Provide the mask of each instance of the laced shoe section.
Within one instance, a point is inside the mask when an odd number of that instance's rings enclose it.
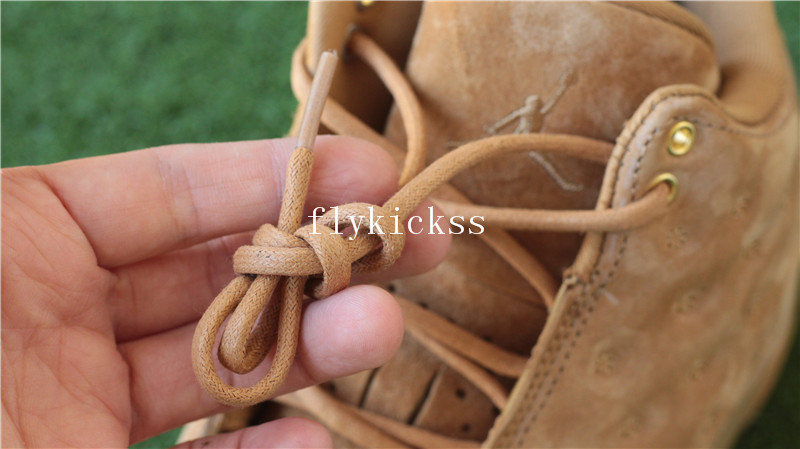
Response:
[[[470,142],[452,150],[425,168],[425,134],[421,108],[411,85],[389,56],[364,34],[352,33],[348,48],[375,71],[396,99],[408,137],[408,149],[402,150],[354,117],[316,85],[329,83],[333,72],[329,64],[321,62],[313,81],[303,62],[304,42],[298,48],[293,59],[292,84],[298,98],[305,99],[305,123],[300,129],[300,143],[289,165],[286,191],[278,227],[266,224],[257,232],[252,245],[239,248],[234,257],[234,269],[240,275],[217,297],[198,324],[193,345],[193,363],[198,380],[207,392],[223,403],[239,406],[249,405],[273,398],[288,373],[296,350],[303,292],[319,299],[347,287],[351,272],[381,271],[393,263],[401,253],[405,236],[359,233],[354,240],[333,233],[334,216],[327,212],[317,224],[322,235],[311,235],[309,226],[299,227],[313,154],[311,149],[319,120],[334,132],[363,138],[387,149],[402,165],[400,190],[381,207],[357,203],[339,207],[339,223],[343,228],[350,225],[349,217],[369,217],[368,206],[389,212],[383,215],[398,215],[402,222],[427,197],[436,191],[435,202],[449,215],[481,215],[486,219],[487,230],[478,236],[495,251],[537,291],[548,309],[552,308],[558,284],[539,262],[503,229],[572,232],[628,230],[643,225],[666,212],[671,189],[665,182],[654,186],[644,197],[623,207],[603,210],[558,211],[513,209],[475,205],[447,182],[461,171],[495,157],[519,152],[553,153],[606,164],[614,147],[609,143],[573,135],[531,134],[494,136]],[[395,295],[403,310],[408,331],[421,344],[482,391],[499,410],[506,405],[509,393],[494,375],[519,378],[528,360],[489,342],[402,297]],[[388,419],[339,401],[318,386],[277,399],[306,410],[356,444],[375,447],[402,446],[479,447],[479,442],[450,438]],[[251,387],[235,387],[221,378],[214,365],[213,350],[218,333],[228,316],[219,348],[219,359],[225,367],[240,374],[253,370],[275,345],[275,357],[266,377]]]

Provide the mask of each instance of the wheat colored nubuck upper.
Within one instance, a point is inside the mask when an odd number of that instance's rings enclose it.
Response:
[[[357,136],[385,148],[401,166],[401,190],[384,205],[351,204],[340,207],[341,220],[364,215],[371,205],[406,216],[429,194],[447,216],[483,216],[485,233],[455,235],[449,257],[433,271],[385,285],[402,306],[407,332],[398,354],[384,366],[284,396],[260,407],[273,415],[309,414],[330,428],[339,447],[714,447],[730,445],[763,404],[783,364],[793,327],[798,256],[798,112],[794,80],[771,3],[573,2],[311,2],[307,35],[295,52],[291,78],[301,106],[293,130],[301,142],[291,163],[280,223],[260,228],[252,245],[237,250],[233,265],[239,275],[217,299],[199,324],[193,351],[198,380],[220,401],[243,406],[271,398],[294,358],[303,293],[322,298],[347,286],[351,272],[380,270],[393,263],[402,249],[404,237],[365,235],[349,242],[328,230],[314,237],[300,224],[315,130]],[[232,388],[215,371],[212,355],[220,332],[219,359],[228,370],[251,371],[275,345],[275,360],[268,376],[251,388]],[[319,58],[328,49],[342,56],[334,75],[330,56]],[[328,213],[322,227],[337,224]]]

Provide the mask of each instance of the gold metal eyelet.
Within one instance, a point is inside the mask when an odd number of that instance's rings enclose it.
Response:
[[[371,6],[375,3],[375,0],[361,0],[356,4],[358,11],[362,11]]]
[[[668,149],[669,153],[675,156],[681,156],[689,152],[694,142],[696,131],[696,127],[690,122],[686,121],[682,121],[678,123],[671,129],[668,144]]]
[[[678,180],[676,176],[670,173],[662,173],[654,178],[651,182],[649,186],[648,190],[652,190],[654,188],[659,184],[663,182],[667,184],[670,190],[668,197],[668,204],[672,202],[676,196],[678,191]]]

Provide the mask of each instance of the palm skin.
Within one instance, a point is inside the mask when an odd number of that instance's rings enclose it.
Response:
[[[277,217],[283,168],[292,146],[289,140],[175,146],[45,166],[3,170],[2,189],[2,444],[11,447],[123,447],[195,419],[225,410],[202,391],[192,375],[190,359],[191,338],[197,319],[218,291],[233,277],[229,259],[236,247],[247,242],[252,229]],[[403,336],[400,310],[388,294],[373,286],[355,286],[307,307],[297,358],[284,392],[380,365],[392,356]],[[363,142],[342,138],[323,138],[319,141],[308,207],[327,206],[354,201],[382,202],[396,187],[396,169],[385,154]],[[306,420],[285,419],[217,438],[215,443],[230,446],[328,446],[331,438],[321,426]],[[411,237],[401,258],[391,271],[366,281],[411,274],[431,268],[445,254],[448,238],[422,235]],[[268,368],[267,360],[253,374],[227,379],[239,385],[251,383]]]

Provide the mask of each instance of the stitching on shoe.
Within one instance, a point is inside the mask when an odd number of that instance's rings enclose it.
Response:
[[[507,426],[512,427],[520,424],[531,411],[536,408],[524,428],[513,437],[513,446],[519,447],[545,407],[566,366],[588,320],[599,297],[600,292],[614,277],[626,248],[630,231],[623,233],[622,241],[611,268],[604,280],[598,283],[601,273],[598,267],[600,256],[595,259],[592,273],[588,282],[583,281],[580,277],[575,276],[576,283],[568,287],[564,295],[580,286],[583,290],[569,307],[565,319],[558,326],[550,343],[544,350],[539,364],[531,379],[529,387],[525,389],[520,407]],[[634,138],[646,121],[661,104],[670,99],[678,97],[688,99],[694,97],[699,97],[708,101],[722,113],[729,116],[726,111],[715,98],[705,93],[696,93],[675,92],[653,103],[633,130],[623,152],[619,158],[619,166],[614,174],[615,180],[609,202],[616,198],[620,180],[620,172],[624,165],[624,159],[631,151]],[[790,107],[784,106],[783,115],[771,129],[759,133],[706,122],[700,122],[693,118],[692,121],[697,125],[730,133],[758,138],[770,136],[781,131],[792,116]],[[641,162],[650,149],[654,137],[661,128],[655,127],[642,146],[642,151],[635,161],[634,172],[634,181],[630,190],[629,201],[633,199],[638,183],[638,174]],[[536,405],[536,398],[555,365],[563,346],[562,341],[569,339],[569,345],[548,388]],[[604,233],[600,248],[606,247],[608,233]],[[670,120],[690,120],[684,116],[672,116]],[[501,447],[508,445],[501,443],[510,437],[498,438],[498,443]],[[571,327],[576,327],[573,337],[569,337]],[[581,312],[586,309],[585,315]]]
[[[772,135],[782,130],[783,127],[792,115],[790,114],[785,114],[783,118],[775,125],[775,129],[761,133],[746,131],[733,128],[708,122],[704,122],[700,121],[695,118],[689,118],[685,116],[676,116],[672,118],[672,120],[679,121],[683,120],[690,121],[696,126],[699,126],[714,129],[738,135],[741,135],[758,138]]]
[[[560,323],[551,342],[545,350],[537,370],[531,382],[543,378],[538,384],[526,390],[520,412],[516,414],[512,425],[519,421],[535,407],[531,400],[536,393],[541,390],[544,380],[549,374],[562,348],[561,340],[564,333],[569,334],[568,327],[576,326],[576,319],[580,319],[580,323],[575,330],[575,335],[570,340],[570,346],[564,354],[562,362],[548,389],[540,401],[537,409],[526,424],[522,433],[518,433],[514,441],[514,446],[520,446],[524,437],[529,431],[546,405],[563,372],[585,324],[587,324],[590,313],[594,310],[594,304],[599,296],[598,292],[612,279],[627,241],[628,232],[626,232],[612,268],[606,280],[594,289],[590,288],[601,274],[597,266],[599,256],[595,263],[588,283],[584,283],[578,276],[577,278],[584,290],[568,308],[567,316],[575,315],[573,320],[565,320]],[[642,118],[631,135],[635,136],[638,131],[657,106],[668,99],[679,95],[675,94],[665,97],[652,105],[646,114]],[[619,173],[623,165],[624,156],[630,152],[631,148],[630,140],[620,158],[620,164],[615,174],[616,181],[613,188],[611,198],[615,197],[620,178]],[[644,150],[637,160],[637,165],[646,153],[655,131],[654,129],[650,137],[644,146]],[[588,308],[586,316],[581,317],[583,308]],[[606,245],[606,235],[604,234],[601,247]],[[589,290],[593,290],[591,296],[586,297]],[[544,359],[552,353],[552,359]]]

